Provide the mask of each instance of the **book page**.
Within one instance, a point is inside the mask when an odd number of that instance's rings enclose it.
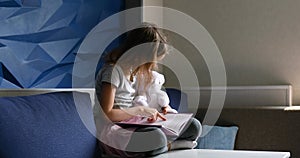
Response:
[[[152,123],[150,123],[148,122],[146,117],[135,117],[129,120],[116,123],[118,125],[122,127],[146,127],[148,126],[161,127],[165,130],[167,130],[167,133],[178,136],[185,126],[192,116],[194,114],[190,113],[183,113],[173,114],[169,113],[163,116],[168,120],[164,121],[159,118],[158,119],[156,122]]]
[[[192,116],[192,114],[178,113],[180,114],[167,114],[163,116],[165,116],[167,120],[165,121],[160,120],[157,122],[156,123],[160,124],[165,128],[171,131],[175,134],[178,135],[185,126]]]

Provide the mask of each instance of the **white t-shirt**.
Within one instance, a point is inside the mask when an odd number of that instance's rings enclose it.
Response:
[[[96,83],[96,91],[97,97],[100,97],[102,84],[105,82],[109,83],[116,87],[115,99],[114,100],[114,107],[112,108],[127,108],[132,106],[132,101],[135,95],[135,90],[133,87],[135,82],[128,81],[121,67],[117,65],[105,65],[100,71],[97,76]]]
[[[120,66],[116,65],[105,65],[100,71],[97,75],[96,82],[96,93],[97,97],[101,97],[101,88],[103,83],[106,82],[111,84],[116,87],[116,90],[113,108],[127,108],[132,106],[132,101],[135,95],[134,82],[128,81],[124,74],[124,73]],[[126,150],[127,145],[130,140],[133,130],[124,129],[116,125],[107,119],[102,111],[100,105],[96,104],[93,110],[94,114],[94,118],[97,130],[97,137],[102,143],[120,150]],[[110,149],[105,151],[111,153]]]

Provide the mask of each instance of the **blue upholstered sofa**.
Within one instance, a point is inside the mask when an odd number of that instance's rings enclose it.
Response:
[[[41,94],[28,96],[10,97],[4,97],[0,98],[0,158],[43,158],[47,157],[52,158],[87,158],[98,157],[100,152],[97,146],[97,142],[94,136],[95,128],[87,129],[81,118],[85,119],[85,122],[89,122],[89,128],[94,122],[92,112],[90,97],[88,93],[72,92],[52,92],[54,93]],[[82,101],[75,103],[73,97],[75,96]],[[76,108],[80,109],[80,117],[77,112]]]
[[[78,92],[72,91],[53,92],[41,94],[29,95],[26,91],[26,96],[22,96],[6,97],[0,97],[0,157],[3,158],[64,158],[86,158],[101,157],[101,152],[97,145],[97,140],[95,137],[96,130],[95,129],[92,110],[93,99],[89,93]],[[186,111],[187,98],[185,94],[175,89],[167,89],[167,92],[170,97],[171,102],[171,106],[182,111]],[[2,90],[0,94],[10,95],[11,92]],[[205,147],[206,143],[209,138],[208,138],[203,142],[199,142],[199,144]],[[179,98],[182,98],[181,103],[183,107],[178,107],[180,100]],[[15,93],[19,93],[19,91],[14,91]],[[230,147],[233,148],[232,142]]]

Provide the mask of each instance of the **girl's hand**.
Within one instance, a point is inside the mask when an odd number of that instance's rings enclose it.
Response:
[[[166,118],[161,114],[157,111],[158,112],[147,119],[148,121],[148,122],[152,123],[156,121],[156,120],[160,118],[161,119],[164,121],[166,121]]]
[[[162,111],[165,116],[167,113],[178,113],[177,110],[176,110],[172,108],[168,105],[166,107],[162,107]]]
[[[163,119],[161,120],[166,121],[166,118],[155,109],[153,108],[141,106],[142,108],[142,113],[144,113],[144,116],[150,117],[146,120],[151,123],[152,123],[158,120],[159,119]]]
[[[148,107],[142,106],[136,106],[138,107],[127,108],[121,109],[125,112],[133,116],[142,116],[150,118],[147,120],[150,122],[154,122],[159,118],[165,121],[167,119],[164,116],[159,113],[156,109]]]

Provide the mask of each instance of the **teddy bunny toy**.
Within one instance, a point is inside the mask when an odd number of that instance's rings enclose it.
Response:
[[[157,109],[159,112],[172,113],[179,113],[174,109],[172,109],[169,105],[170,101],[168,96],[167,93],[162,90],[161,89],[165,81],[165,79],[163,75],[155,71],[152,71],[153,80],[152,81],[146,91],[143,89],[139,88],[137,89],[138,95],[134,98],[133,103],[134,106],[146,106]]]

